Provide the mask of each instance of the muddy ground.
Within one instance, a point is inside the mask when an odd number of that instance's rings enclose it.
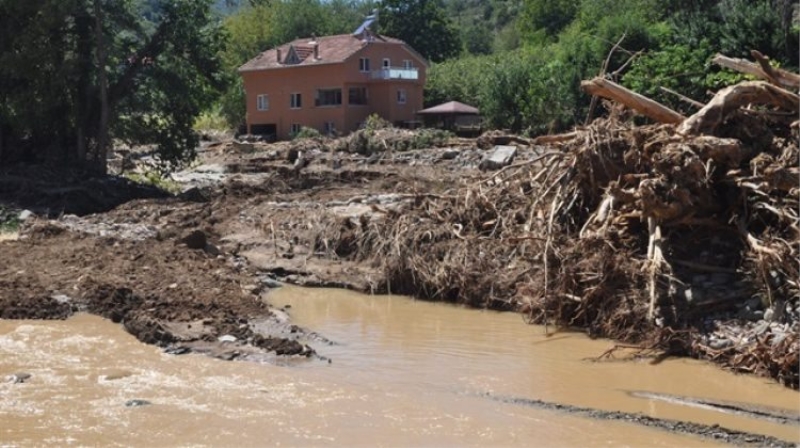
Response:
[[[265,359],[276,354],[317,357],[305,342],[325,339],[291,324],[283,311],[271,308],[264,297],[282,281],[311,286],[335,286],[374,292],[383,289],[379,273],[368,266],[315,257],[314,234],[323,226],[384,209],[422,192],[439,192],[464,175],[476,175],[481,153],[475,148],[451,148],[367,157],[356,154],[305,153],[310,162],[301,172],[293,169],[293,152],[285,145],[242,145],[218,142],[205,144],[192,168],[173,175],[184,193],[174,196],[148,186],[134,184],[121,177],[84,180],[79,173],[61,173],[48,167],[8,167],[0,175],[0,193],[5,208],[34,212],[21,223],[17,239],[4,238],[0,255],[0,319],[62,319],[81,311],[98,314],[120,323],[137,338],[176,353],[202,351],[224,359],[244,358]]]
[[[333,152],[313,140],[298,148],[288,144],[205,142],[193,166],[171,177],[183,193],[174,195],[118,177],[96,180],[41,167],[7,168],[0,172],[0,201],[6,209],[33,211],[21,224],[17,238],[0,240],[0,319],[63,319],[76,312],[91,312],[118,322],[141,341],[161,346],[170,353],[202,352],[224,359],[276,360],[276,356],[288,355],[298,359],[322,359],[306,343],[330,341],[290,323],[286,313],[269,305],[269,291],[284,282],[307,286],[334,286],[375,293],[396,292],[399,285],[390,285],[376,261],[352,256],[357,244],[347,233],[376,217],[390,216],[405,205],[433,197],[447,197],[457,186],[472,185],[493,174],[478,169],[486,152],[473,140],[452,139],[446,147],[367,154]],[[532,400],[502,398],[507,403],[556,409],[602,419],[621,419],[673,431],[703,435],[734,444],[783,446],[781,441],[709,427],[683,427],[683,423],[658,421],[644,416],[565,408]],[[541,156],[544,148],[520,147],[513,163],[523,163]],[[517,305],[505,302],[488,306],[513,310]],[[137,165],[147,167],[147,156]]]

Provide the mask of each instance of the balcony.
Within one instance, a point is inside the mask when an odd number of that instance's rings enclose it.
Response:
[[[418,69],[416,68],[388,67],[372,71],[371,78],[375,80],[392,80],[397,79],[414,80],[418,80]]]

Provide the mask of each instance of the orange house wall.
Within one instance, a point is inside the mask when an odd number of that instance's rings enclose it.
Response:
[[[247,103],[247,124],[249,133],[251,125],[264,124],[276,124],[278,139],[289,139],[290,127],[294,123],[324,131],[325,122],[332,122],[340,133],[351,132],[371,114],[376,113],[391,122],[416,120],[416,111],[423,109],[423,89],[426,77],[426,68],[423,62],[399,45],[374,42],[367,45],[342,63],[313,66],[298,66],[242,73]],[[412,65],[418,69],[418,80],[371,80],[371,72],[382,68],[382,58],[390,58],[390,67],[402,67],[404,59],[412,61]],[[318,88],[342,88],[342,106],[314,106],[315,94]],[[368,90],[368,105],[349,105],[347,96],[349,86],[366,86]],[[257,111],[257,97],[260,93],[269,95],[269,111]],[[290,93],[302,93],[302,108],[290,109]],[[359,72],[359,59],[364,57],[370,58],[370,73]],[[406,89],[406,104],[397,104],[397,89]]]

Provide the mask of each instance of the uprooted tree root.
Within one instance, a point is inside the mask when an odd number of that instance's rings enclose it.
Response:
[[[467,179],[442,195],[419,194],[391,210],[378,209],[372,214],[333,222],[317,236],[317,249],[336,257],[373,264],[384,272],[387,291],[482,307],[522,310],[531,322],[584,328],[592,335],[713,360],[738,370],[753,371],[776,378],[797,388],[800,345],[796,324],[776,342],[771,332],[742,340],[722,351],[711,348],[700,335],[709,332],[707,315],[736,310],[736,305],[759,296],[766,307],[781,303],[797,303],[800,292],[798,265],[798,146],[787,116],[760,110],[725,110],[725,115],[713,114],[713,127],[704,126],[701,117],[690,117],[694,127],[681,133],[672,124],[635,127],[612,119],[598,121],[574,132],[556,148],[541,148],[540,157],[511,165],[484,178]],[[696,278],[719,275],[721,285],[701,287]],[[694,129],[713,129],[714,136],[689,132]]]

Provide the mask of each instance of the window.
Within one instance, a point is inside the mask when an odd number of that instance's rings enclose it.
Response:
[[[268,95],[264,94],[262,94],[257,96],[257,110],[261,111],[265,111],[269,110],[269,100]]]
[[[316,93],[315,106],[337,106],[342,104],[342,89],[319,89]]]
[[[413,68],[412,62],[409,60],[403,60],[403,68],[407,70]]]
[[[301,129],[301,125],[295,123],[290,125],[290,135],[293,136],[299,133]]]
[[[302,107],[302,97],[301,93],[291,93],[290,96],[290,108],[294,109],[298,109]]]
[[[383,62],[383,68],[390,68],[391,62],[389,58],[384,58],[382,64]]]
[[[325,122],[324,127],[324,134],[327,135],[335,135],[336,133],[336,129],[335,124],[336,123],[328,121],[330,122]]]
[[[353,105],[368,105],[367,88],[365,87],[350,87],[348,93],[348,104]]]
[[[360,58],[359,61],[359,70],[362,72],[369,72],[370,70],[370,59],[368,58]]]
[[[406,90],[402,89],[398,89],[397,92],[397,103],[400,104],[406,104]]]

